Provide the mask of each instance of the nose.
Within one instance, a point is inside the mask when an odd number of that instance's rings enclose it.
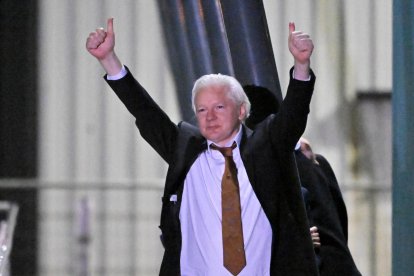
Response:
[[[208,110],[206,118],[208,121],[214,120],[216,117],[215,113],[213,109],[209,110]]]

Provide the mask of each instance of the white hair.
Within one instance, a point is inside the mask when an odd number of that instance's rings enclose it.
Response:
[[[196,112],[195,101],[196,95],[203,89],[207,87],[213,86],[217,86],[222,87],[228,92],[228,97],[234,100],[236,104],[240,106],[243,104],[245,105],[246,113],[243,119],[244,121],[248,117],[250,110],[251,104],[241,85],[234,77],[226,75],[220,74],[208,74],[199,78],[194,84],[192,91],[192,107],[194,112]]]

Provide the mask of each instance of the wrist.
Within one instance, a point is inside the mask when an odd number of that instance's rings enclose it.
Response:
[[[99,60],[99,61],[101,65],[104,69],[108,75],[115,75],[119,73],[122,69],[122,64],[117,56],[114,51],[113,51],[104,58]]]
[[[294,78],[298,80],[309,80],[310,76],[310,62],[309,60],[305,62],[297,62],[295,59],[294,68]]]

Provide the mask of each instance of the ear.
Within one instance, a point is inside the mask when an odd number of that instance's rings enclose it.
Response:
[[[239,116],[239,120],[242,121],[245,119],[246,119],[246,108],[245,103],[244,103],[240,105]]]

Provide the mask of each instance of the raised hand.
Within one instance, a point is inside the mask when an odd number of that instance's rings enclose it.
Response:
[[[301,31],[296,31],[295,28],[295,23],[291,22],[290,24],[289,22],[289,49],[296,61],[303,64],[309,62],[311,56],[313,51],[314,47],[312,40],[309,35]]]
[[[104,30],[104,28],[99,28],[94,32],[90,33],[87,39],[86,44],[87,49],[92,55],[98,59],[104,59],[108,54],[114,50],[115,42],[115,36],[113,30],[113,18],[109,18],[107,21],[107,31]]]
[[[314,47],[313,42],[309,35],[301,31],[295,31],[295,23],[291,22],[289,24],[289,34],[288,43],[289,49],[291,53],[294,58],[295,64],[295,78],[304,79],[308,78],[309,74],[310,62],[310,58],[312,54]]]
[[[107,31],[103,28],[99,28],[94,32],[90,33],[86,41],[86,48],[91,55],[98,59],[98,60],[109,75],[114,75],[118,73],[121,69],[122,65],[115,53],[114,49],[115,45],[115,37],[113,25],[113,18],[109,18],[107,21]]]

